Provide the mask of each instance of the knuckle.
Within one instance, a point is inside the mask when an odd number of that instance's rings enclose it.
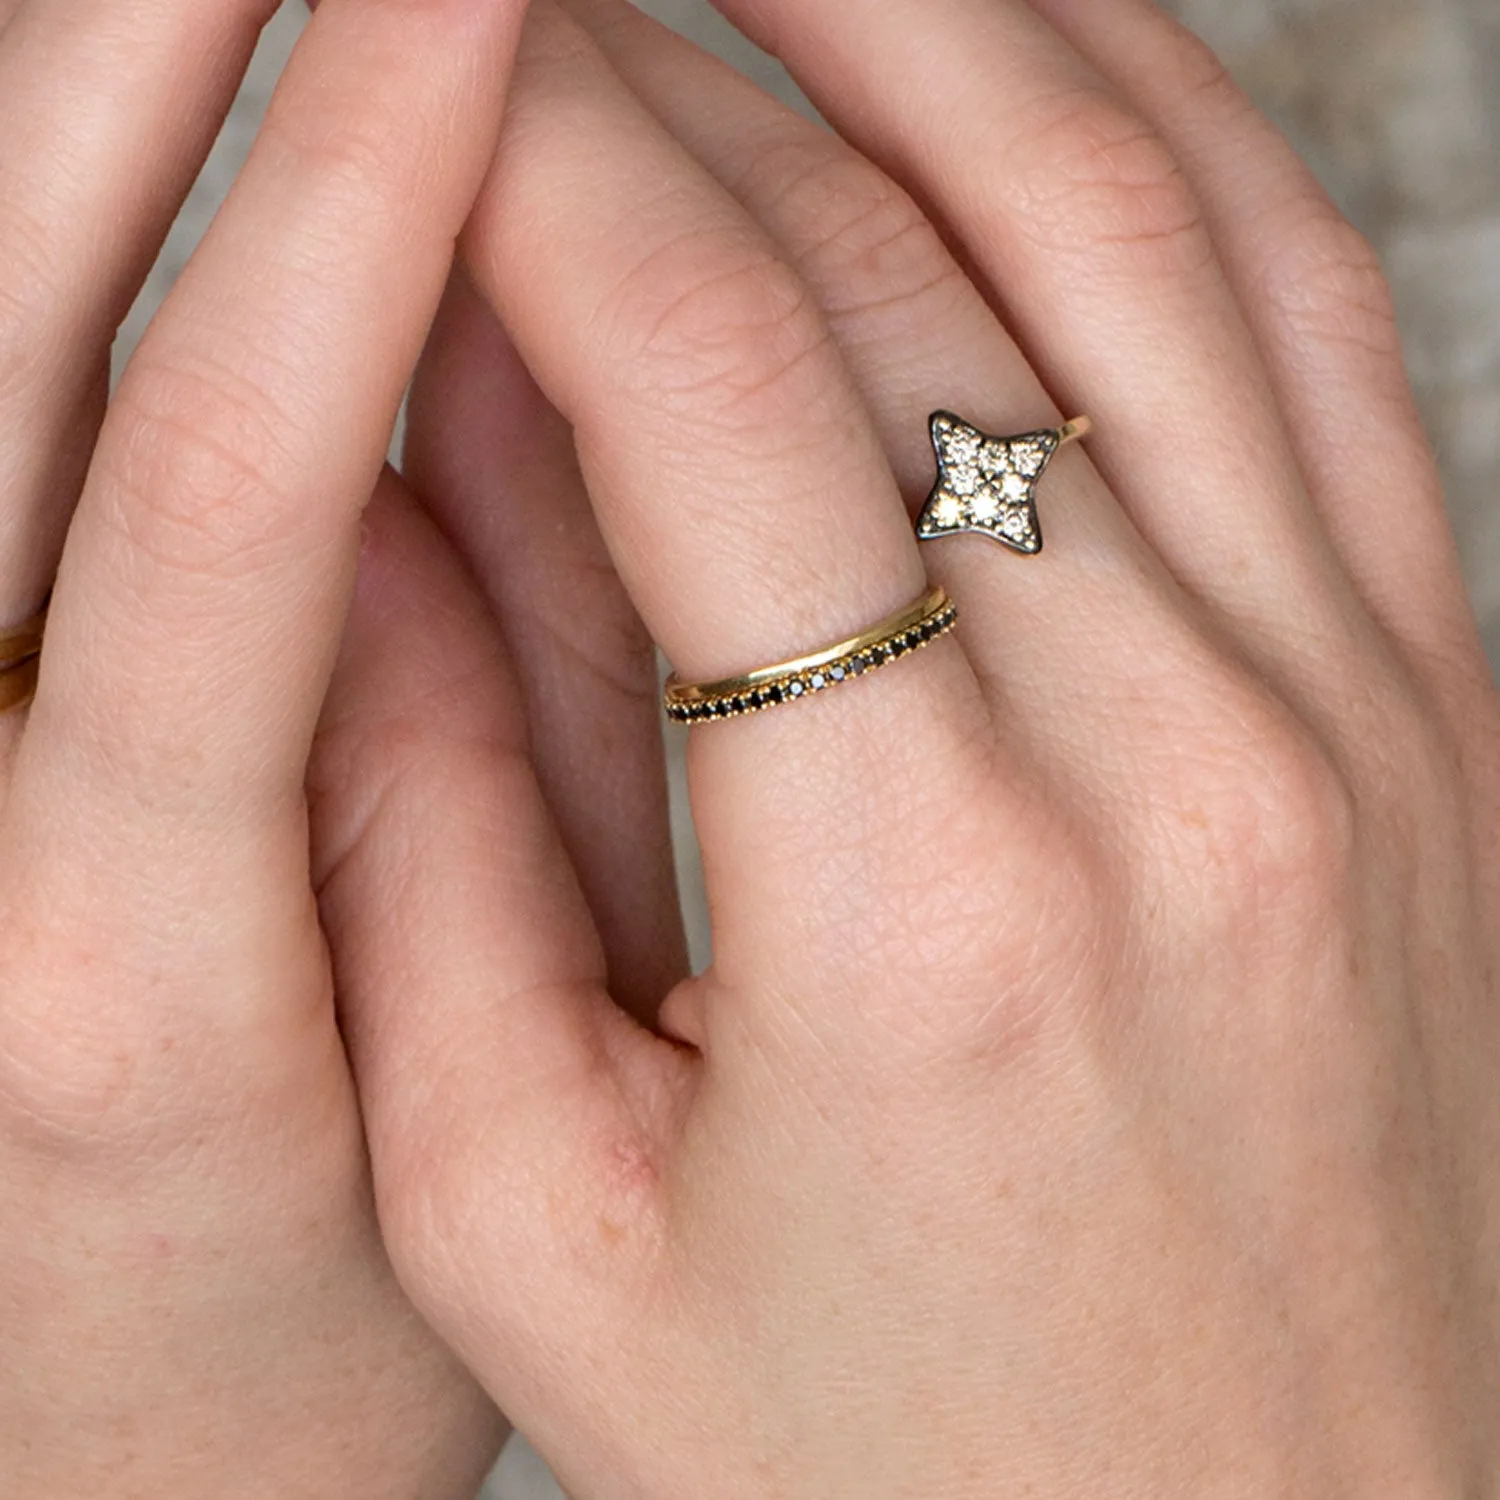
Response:
[[[833,923],[820,911],[817,941],[825,953],[836,953],[869,1023],[868,1039],[880,1058],[903,1068],[914,1060],[966,1069],[978,1060],[988,1070],[1056,1052],[1116,975],[1123,947],[1120,861],[1109,843],[1038,787],[1036,796],[1003,809],[977,813],[955,827],[952,795],[934,795],[930,814],[912,798],[912,825],[902,824],[907,841],[901,852],[882,850],[873,865],[881,871],[879,892],[844,878]],[[910,834],[930,815],[933,832],[925,846],[942,855],[916,869],[909,867]],[[872,971],[882,974],[883,1003],[873,1004],[868,979]],[[883,911],[878,932],[859,917],[873,908]],[[983,794],[968,798],[969,807],[984,808]]]
[[[17,1036],[12,1026],[0,1042],[0,1133],[8,1140],[47,1150],[72,1152],[109,1134],[109,1121],[120,1109],[122,1095],[128,1088],[128,1064],[122,1056],[101,1056],[97,1049],[77,1048],[54,1037],[42,1038],[39,1047],[32,1036]]]
[[[1289,923],[1323,924],[1345,893],[1355,846],[1357,806],[1354,788],[1331,754],[1289,711],[1263,697],[1234,705],[1228,721],[1236,725],[1234,741],[1226,746],[1221,736],[1203,736],[1191,760],[1177,764],[1170,809],[1179,830],[1188,830],[1189,867],[1178,871],[1188,898],[1213,930],[1240,934],[1286,930]]]
[[[388,113],[370,109],[368,102],[348,99],[346,108],[337,109],[320,118],[324,126],[314,134],[299,120],[272,112],[262,128],[263,149],[294,162],[318,182],[320,192],[344,192],[362,199],[386,198],[397,187],[398,177],[392,168],[410,154],[411,145],[403,139],[403,129],[411,122],[394,109]]]
[[[1111,854],[1094,833],[1089,835],[1058,813],[1045,831],[1047,858],[1028,869],[1026,887],[1011,894],[993,928],[986,969],[990,976],[1005,976],[1005,983],[978,997],[969,1034],[991,1060],[1048,1055],[1064,1050],[1080,1021],[1087,1018],[1114,983],[1126,945],[1119,916],[1125,908]]]
[[[503,667],[497,656],[470,671],[446,675],[424,692],[346,720],[327,713],[319,727],[306,779],[306,792],[318,831],[313,872],[315,893],[322,896],[395,826],[425,826],[463,807],[475,828],[492,822],[499,789],[504,789],[513,820],[507,830],[496,829],[496,836],[520,837],[523,808],[538,820],[544,815],[535,802],[534,770],[526,737],[511,724],[473,722],[471,706],[491,695],[495,672]],[[438,751],[447,770],[440,785],[428,773]]]
[[[1270,893],[1292,899],[1307,888],[1321,889],[1342,884],[1355,844],[1356,802],[1352,786],[1331,755],[1311,735],[1285,726],[1260,751],[1259,778],[1251,777],[1255,814],[1246,821],[1257,836],[1261,867],[1271,876]]]
[[[1254,107],[1221,58],[1211,45],[1181,23],[1172,23],[1163,32],[1160,68],[1182,113],[1202,116],[1208,113],[1220,118],[1229,115],[1254,113]]]
[[[370,1141],[382,1237],[405,1286],[442,1301],[447,1293],[459,1301],[468,1275],[461,1261],[462,1249],[469,1241],[472,1225],[480,1213],[470,1172],[460,1165],[455,1152],[434,1149],[397,1137],[387,1141],[378,1135]]]
[[[1161,137],[1143,121],[1097,90],[1074,90],[1055,98],[1024,145],[1024,161],[1016,168],[1012,191],[1020,195],[1019,224],[1049,252],[1091,262],[1124,260],[1128,275],[1164,278],[1197,272],[1214,263],[1214,253],[1202,210],[1176,158]]]
[[[111,422],[118,439],[111,445],[107,518],[131,546],[167,572],[187,577],[254,570],[261,550],[297,515],[290,488],[295,466],[280,434],[282,427],[267,395],[242,375],[197,353],[172,357],[159,355],[132,370],[112,409]]]
[[[413,192],[442,167],[454,120],[450,90],[434,90],[433,81],[449,68],[466,27],[452,7],[398,3],[366,6],[372,23],[349,37],[347,55],[323,71],[316,99],[293,106],[290,100],[274,100],[258,135],[257,151],[289,179],[317,196],[346,197],[343,207],[376,214],[373,221],[362,223],[346,218],[341,234],[365,233],[373,243],[381,233],[399,233],[410,219]]]
[[[635,389],[666,405],[678,416],[746,432],[806,404],[825,372],[812,369],[831,352],[831,336],[808,287],[792,268],[757,245],[738,244],[719,235],[695,233],[669,242],[652,253],[621,290],[616,325],[624,331],[625,369],[632,371]],[[655,289],[655,296],[641,297],[642,285]]]
[[[1268,239],[1268,257],[1260,278],[1272,304],[1293,328],[1305,331],[1322,341],[1364,350],[1385,359],[1399,360],[1401,350],[1394,296],[1378,254],[1371,242],[1315,188]]]
[[[1439,826],[1453,828],[1460,842],[1466,782],[1466,750],[1461,734],[1419,681],[1404,676],[1372,689],[1367,699],[1353,708],[1345,753],[1363,801],[1376,809],[1392,851],[1389,865],[1421,845],[1424,834]]]
[[[765,178],[765,191],[752,191],[752,199],[767,203],[767,217],[787,227],[797,248],[797,262],[822,291],[822,303],[832,317],[840,317],[884,307],[904,308],[960,288],[964,280],[959,266],[945,248],[934,226],[907,192],[866,159],[825,140],[800,138],[759,154],[751,175]]]
[[[135,935],[106,916],[111,897],[89,871],[60,867],[52,852],[7,849],[14,860],[0,907],[8,940],[0,957],[0,1135],[36,1156],[74,1160],[114,1160],[141,1153],[177,1107],[176,1064],[180,1054],[169,1028],[158,1027],[154,1008],[142,1002],[156,967],[128,953]]]
[[[128,1047],[104,1048],[85,1041],[53,1038],[40,1045],[14,1050],[0,1046],[0,1134],[34,1154],[51,1159],[115,1158],[145,1154],[145,1137],[153,1132],[144,1124],[152,1115],[135,1080],[135,1059]]]
[[[572,1191],[565,1195],[538,1189],[546,1172],[520,1174],[506,1171],[502,1132],[513,1133],[516,1122],[503,1111],[475,1110],[477,1096],[446,1100],[435,1093],[410,1103],[401,1117],[371,1130],[372,1161],[383,1236],[402,1281],[428,1309],[471,1304],[474,1288],[492,1280],[493,1266],[510,1261],[540,1265],[566,1259],[578,1276],[603,1281],[621,1271],[621,1258],[647,1249],[654,1238],[660,1203],[660,1170],[651,1140],[636,1128],[593,1110],[585,1094],[577,1095],[576,1134],[567,1159]],[[599,1088],[598,1074],[581,1079],[564,1072],[553,1081],[558,1097],[573,1097],[581,1084]],[[536,1140],[534,1163],[549,1163],[549,1145]],[[607,1218],[611,1232],[604,1242],[589,1229]]]
[[[320,971],[284,986],[240,981],[213,937],[201,953],[183,959],[180,930],[131,899],[122,903],[118,880],[60,865],[50,868],[47,856],[27,861],[37,892],[4,904],[8,949],[0,959],[0,1137],[36,1160],[91,1170],[153,1169],[232,1137],[249,1121],[290,1121],[343,1065],[342,1045],[333,1021],[331,979]],[[264,937],[258,932],[251,941],[264,954]]]

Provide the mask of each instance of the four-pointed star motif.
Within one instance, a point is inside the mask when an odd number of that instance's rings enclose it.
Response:
[[[1062,442],[1061,432],[1047,429],[1011,438],[994,437],[949,412],[938,412],[930,420],[939,469],[938,481],[918,522],[918,534],[924,541],[969,532],[979,532],[1024,555],[1036,555],[1044,548],[1036,504],[1036,486]]]

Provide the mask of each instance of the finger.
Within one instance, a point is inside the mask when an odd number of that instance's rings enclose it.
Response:
[[[475,269],[543,383],[563,396],[609,540],[631,583],[655,575],[648,617],[672,611],[665,642],[676,664],[693,677],[723,672],[768,650],[788,655],[856,620],[883,615],[921,591],[918,556],[889,469],[809,297],[744,214],[641,109],[583,36],[550,7],[536,7],[529,25],[499,167],[468,241]],[[863,527],[865,546],[846,548],[833,535],[791,547],[792,522],[813,496],[830,532]],[[782,432],[802,396],[823,440],[809,461]],[[757,434],[773,451],[725,474],[728,442]],[[655,181],[671,183],[632,213],[628,239],[608,217]],[[572,287],[542,285],[541,260],[566,248]],[[762,496],[734,493],[740,467],[753,467]],[[620,386],[614,412],[589,380]],[[752,524],[766,533],[748,553],[738,545]],[[596,450],[608,447],[607,472],[594,473]],[[698,570],[709,544],[717,549],[711,573]],[[731,384],[739,398],[731,412],[697,409],[730,402]],[[564,290],[580,310],[562,324]],[[622,289],[609,279],[629,275],[639,284]],[[641,416],[652,424],[626,443]],[[726,607],[724,585],[733,586],[734,608]],[[768,368],[740,368],[755,358]]]
[[[671,845],[655,648],[617,576],[589,504],[568,424],[542,396],[497,320],[462,273],[454,274],[411,394],[403,468],[407,479],[478,578],[511,653],[540,782],[604,943],[611,995],[631,1013],[648,1022],[688,968]]]
[[[656,1190],[650,1178],[683,1062],[608,1003],[602,951],[532,767],[518,684],[487,608],[456,558],[397,478],[387,475],[371,508],[354,607],[320,731],[310,777],[320,908],[334,951],[343,1030],[360,1089],[385,1240],[408,1293],[517,1420],[531,1419],[543,1380],[515,1387],[512,1370],[552,1371],[558,1346],[596,1347],[608,1334],[594,1321],[620,1265],[645,1250]],[[569,1264],[566,1304],[555,1293],[559,1255]]]
[[[1313,500],[1373,616],[1425,658],[1483,670],[1451,528],[1403,362],[1391,294],[1372,248],[1342,215],[1283,136],[1241,91],[1212,51],[1157,5],[1140,0],[1077,4],[1067,0],[1032,0],[1033,4],[1162,136],[1177,157],[1204,210],[1222,262],[1268,367]]]
[[[306,754],[334,651],[355,554],[358,517],[379,471],[397,408],[441,294],[456,236],[494,150],[520,7],[486,0],[328,0],[312,21],[290,64],[251,159],[219,218],[143,342],[111,407],[64,562],[19,777],[34,776],[62,817],[109,825],[131,840],[129,806],[149,802],[155,825],[263,823],[268,807],[298,815]]]
[[[275,7],[271,0],[242,0],[206,5],[189,0],[149,5],[103,0],[28,0],[0,8],[0,21],[13,12],[0,41],[0,624],[25,617],[41,603],[53,578],[73,503],[82,487],[104,403],[111,343],[227,113],[262,26]]]
[[[866,627],[923,593],[923,565],[888,460],[810,293],[742,210],[641,107],[578,28],[549,6],[533,9],[498,165],[465,244],[475,276],[550,398],[573,423],[585,472],[611,552],[644,618],[677,667],[689,680],[727,675],[810,651]],[[965,661],[949,640],[896,667],[808,702],[706,730],[694,750],[695,787],[713,889],[717,869],[761,886],[769,909],[801,923],[812,919],[806,896],[881,805],[913,791],[910,782],[974,769],[958,745],[977,746],[986,711]]]
[[[935,207],[998,302],[1043,380],[1072,409],[1089,412],[1099,424],[1089,451],[1145,537],[1180,581],[1209,604],[1268,668],[1289,681],[1314,679],[1309,698],[1347,678],[1348,663],[1370,647],[1351,589],[1307,496],[1265,370],[1219,265],[1199,207],[1167,147],[1022,0],[940,0],[919,10],[851,0],[802,7],[785,0],[721,0],[720,8],[783,59],[836,126]]]

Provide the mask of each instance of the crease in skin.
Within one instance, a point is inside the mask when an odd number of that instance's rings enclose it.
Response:
[[[1314,176],[1201,40],[1153,6],[1127,3],[1087,19],[1056,0],[1034,0],[1034,6],[1152,121],[1182,160],[1203,202],[1216,243],[1277,386],[1315,504],[1369,609],[1399,650],[1445,685],[1440,712],[1468,714],[1476,627],[1457,548],[1401,351],[1391,289],[1374,248],[1342,215]],[[1398,508],[1379,504],[1388,489],[1412,498]],[[1163,62],[1147,70],[1139,59],[1159,52]],[[1358,383],[1367,394],[1356,403],[1347,395]]]
[[[826,307],[843,307],[830,318],[903,476],[912,507],[919,506],[931,490],[932,451],[925,434],[925,416],[953,378],[954,357],[943,336],[949,330],[976,370],[973,389],[998,404],[1013,386],[1017,409],[1048,405],[1039,385],[926,220],[904,192],[836,139],[796,116],[717,62],[638,14],[616,10],[615,61],[663,118],[767,224]],[[954,548],[929,559],[977,608],[1014,575],[995,576],[988,559]],[[943,298],[952,311],[940,327],[891,316],[878,290],[884,283],[946,286]],[[968,643],[977,668],[996,690],[1003,675],[1016,679],[1022,663],[974,652],[972,632]],[[1072,526],[1094,497],[1064,489],[1056,496],[1056,509]],[[836,243],[830,227],[852,221],[865,234],[850,252]],[[1058,648],[1061,634],[1043,611],[1036,627]],[[863,264],[858,248],[870,240],[880,248],[873,264]],[[1107,533],[1110,554],[1120,549],[1119,523]],[[1010,617],[1018,611],[999,594],[993,607]],[[1083,538],[1069,533],[1067,548],[1076,557]],[[1131,572],[1132,587],[1140,588],[1145,570]],[[1113,507],[1105,503],[1100,516],[1114,519]],[[860,269],[851,281],[851,259]]]

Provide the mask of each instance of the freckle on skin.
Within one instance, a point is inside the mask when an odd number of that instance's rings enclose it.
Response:
[[[173,1237],[164,1233],[142,1232],[108,1253],[112,1262],[124,1258],[137,1265],[149,1267],[172,1260],[176,1257],[177,1249]]]

